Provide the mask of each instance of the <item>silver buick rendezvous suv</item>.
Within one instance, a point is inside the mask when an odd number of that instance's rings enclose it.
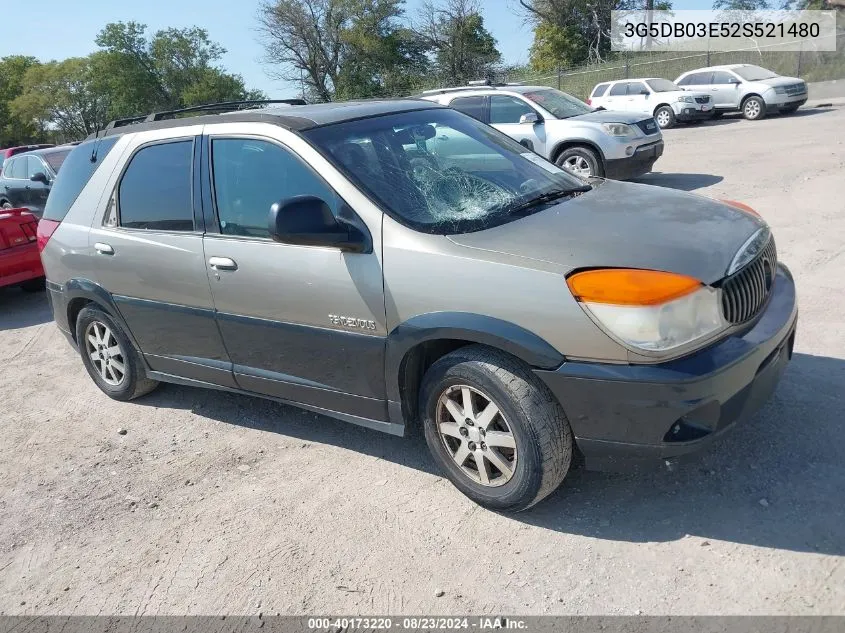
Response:
[[[403,100],[313,105],[285,105],[184,118],[184,113],[156,113],[139,122],[117,122],[73,149],[56,181],[37,232],[54,315],[97,387],[117,401],[146,395],[161,381],[262,396],[396,435],[420,424],[435,462],[458,489],[485,507],[512,510],[527,509],[557,488],[577,456],[589,468],[620,468],[672,459],[708,444],[768,399],[792,354],[797,314],[794,282],[778,257],[767,223],[745,206],[649,186],[575,177],[469,115],[426,101]],[[455,143],[435,143],[441,131]]]

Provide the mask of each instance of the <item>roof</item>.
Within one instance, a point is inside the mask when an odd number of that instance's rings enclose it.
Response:
[[[88,138],[109,136],[142,131],[192,125],[212,124],[230,122],[263,122],[275,124],[293,130],[302,130],[352,120],[409,111],[439,107],[430,101],[411,99],[395,100],[366,100],[305,105],[277,106],[176,119],[172,119],[144,122],[103,130]]]
[[[753,64],[728,64],[726,65],[720,65],[704,67],[696,69],[682,73],[682,75],[711,70],[730,70],[742,67],[750,66]]]

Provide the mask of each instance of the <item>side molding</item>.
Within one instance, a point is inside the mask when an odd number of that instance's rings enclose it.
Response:
[[[67,311],[70,304],[74,299],[81,298],[87,299],[96,303],[113,318],[118,322],[131,341],[136,350],[140,349],[137,342],[116,305],[111,294],[102,287],[92,280],[81,278],[74,278],[65,283],[62,290],[58,294],[64,295],[62,308],[64,318],[67,319]],[[73,330],[72,326],[68,323],[68,331]]]
[[[399,382],[401,364],[409,350],[421,343],[441,339],[458,339],[491,346],[511,354],[535,368],[552,369],[559,367],[565,360],[563,355],[539,336],[515,324],[488,316],[462,312],[435,312],[416,316],[400,324],[387,335],[385,369],[388,401],[401,402]]]

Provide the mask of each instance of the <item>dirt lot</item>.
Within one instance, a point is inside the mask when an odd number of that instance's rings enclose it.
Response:
[[[7,614],[452,613],[845,614],[845,262],[845,105],[752,123],[734,118],[666,132],[667,151],[645,182],[747,201],[761,211],[776,230],[781,258],[793,268],[799,289],[801,312],[795,356],[773,400],[757,417],[740,427],[711,453],[674,471],[624,476],[577,472],[554,495],[528,514],[502,516],[477,508],[435,473],[421,438],[399,439],[256,399],[169,385],[133,404],[113,403],[97,390],[51,320],[45,297],[0,290],[0,388],[3,394],[0,455],[0,612]]]

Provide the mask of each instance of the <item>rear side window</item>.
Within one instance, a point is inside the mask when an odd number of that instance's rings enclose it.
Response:
[[[609,96],[623,96],[627,94],[627,83],[623,83],[616,84],[612,87],[610,91]]]
[[[193,231],[192,176],[193,141],[187,140],[153,145],[142,148],[133,157],[118,186],[118,213],[119,225],[126,228],[154,230],[183,231]]]
[[[27,164],[27,157],[14,158],[7,162],[4,172],[4,177],[8,178],[21,179],[26,178]]]
[[[474,96],[472,97],[463,97],[452,100],[449,105],[453,108],[466,114],[480,121],[484,121],[484,96]]]
[[[605,83],[603,84],[599,84],[595,87],[591,96],[594,97],[600,97],[604,95],[608,88],[609,84]]]
[[[87,141],[75,147],[68,155],[62,166],[61,172],[54,182],[47,200],[43,216],[46,220],[62,221],[77,198],[105,157],[117,142],[118,136],[97,140]]]
[[[212,140],[212,160],[214,188],[221,234],[263,238],[269,238],[268,220],[270,208],[273,203],[295,196],[304,195],[314,195],[330,203],[335,197],[327,185],[307,166],[296,156],[289,151],[271,142],[246,138],[223,138]],[[367,162],[362,153],[358,158],[363,163]]]

